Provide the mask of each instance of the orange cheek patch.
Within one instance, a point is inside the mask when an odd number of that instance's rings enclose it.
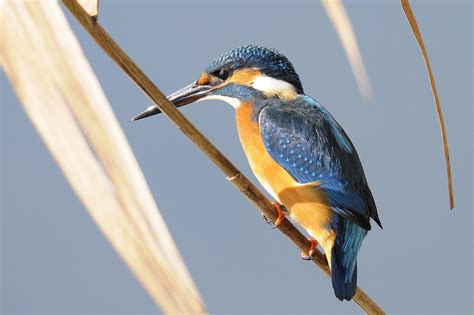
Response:
[[[202,73],[197,82],[198,85],[208,85],[210,82],[210,78],[209,74],[206,73]]]
[[[234,83],[240,85],[251,86],[256,77],[260,76],[261,74],[260,70],[254,69],[240,69],[242,70],[237,70],[233,72],[232,76],[229,80],[228,79],[229,83]]]

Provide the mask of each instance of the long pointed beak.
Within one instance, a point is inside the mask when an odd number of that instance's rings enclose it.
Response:
[[[198,100],[208,95],[209,91],[211,90],[212,86],[208,85],[199,85],[195,82],[167,96],[167,99],[171,102],[177,107],[180,107],[189,104]],[[139,120],[148,117],[161,113],[157,106],[152,105],[143,111],[132,118],[133,121]]]

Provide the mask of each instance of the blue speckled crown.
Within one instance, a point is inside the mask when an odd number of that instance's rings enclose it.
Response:
[[[220,69],[227,69],[231,71],[241,68],[257,68],[263,73],[268,76],[288,82],[295,86],[298,93],[303,93],[303,88],[301,82],[290,61],[281,53],[274,49],[264,47],[255,45],[245,45],[247,46],[242,46],[225,53],[213,60],[205,70],[207,73],[211,73]]]

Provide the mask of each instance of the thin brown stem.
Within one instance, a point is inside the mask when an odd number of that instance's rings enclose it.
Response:
[[[442,138],[445,159],[447,176],[448,180],[448,184],[450,207],[452,210],[454,207],[454,196],[449,152],[447,136],[445,125],[440,102],[435,81],[430,62],[422,37],[422,36],[415,17],[408,0],[401,0],[401,5],[416,39],[418,43],[422,53],[428,74],[433,95],[440,126]]]
[[[222,170],[229,180],[233,184],[269,219],[273,222],[277,219],[277,213],[272,204],[256,187],[185,117],[176,108],[132,60],[117,44],[104,29],[89,16],[75,0],[61,0],[65,5],[97,43],[117,64],[143,91],[168,118],[204,153]],[[290,239],[303,251],[307,252],[312,244],[305,237],[289,220],[285,219],[277,228]],[[357,292],[353,299],[367,314],[386,314],[367,294],[357,287]],[[320,251],[316,251],[312,261],[329,276],[330,272],[325,256]]]

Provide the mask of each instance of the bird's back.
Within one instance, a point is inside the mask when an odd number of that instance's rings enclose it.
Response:
[[[266,147],[272,158],[300,183],[306,183],[321,181],[334,207],[340,209],[341,213],[367,230],[371,229],[369,219],[371,218],[380,225],[376,205],[366,179],[363,168],[356,150],[350,139],[342,128],[327,110],[320,103],[305,95],[300,95],[297,99],[290,101],[274,100],[262,108],[259,114],[259,121],[260,131]]]

